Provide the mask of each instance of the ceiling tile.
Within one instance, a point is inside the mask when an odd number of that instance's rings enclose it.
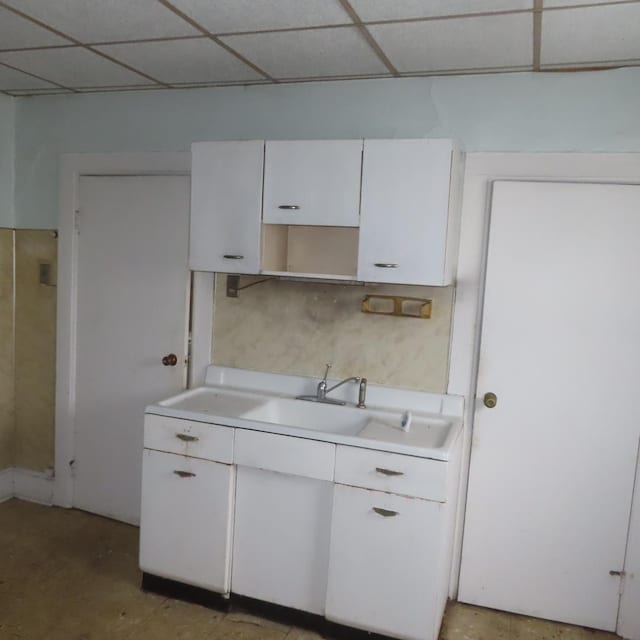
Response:
[[[8,49],[69,44],[68,40],[62,38],[24,18],[6,9],[0,7],[0,49]]]
[[[7,67],[0,65],[0,90],[42,89],[51,88],[56,89],[55,85],[49,83]]]
[[[103,86],[137,84],[143,84],[147,81],[140,76],[82,48],[56,49],[27,51],[8,53],[0,53],[0,62],[4,62],[67,87],[92,86]]]
[[[370,31],[399,72],[409,72],[460,69],[518,67],[532,65],[532,19],[530,14],[507,14],[495,16],[460,18],[446,20],[377,25],[368,27]]]
[[[58,30],[83,42],[96,42],[176,36],[197,35],[197,31],[156,0],[3,0],[8,4]]]
[[[201,39],[101,46],[96,48],[164,82],[198,83],[251,80],[263,78],[259,74],[208,38]]]
[[[171,0],[175,6],[213,33],[261,30],[351,23],[351,20],[337,0],[218,0],[214,3],[210,0]]]
[[[529,10],[533,8],[533,0],[446,0],[446,2],[442,0],[351,0],[351,4],[363,21],[392,20],[421,18],[448,15],[454,15],[470,13],[479,13],[512,10]]]
[[[299,31],[232,36],[220,38],[225,42],[275,78],[286,78],[382,74],[389,72],[355,27],[346,27],[307,31]]]
[[[599,62],[640,58],[640,39],[638,29],[640,22],[640,4],[622,4],[596,7],[549,11],[543,13],[541,56],[541,64],[577,63],[595,61]]]

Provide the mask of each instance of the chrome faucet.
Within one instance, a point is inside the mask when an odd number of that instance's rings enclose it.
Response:
[[[346,405],[345,401],[335,399],[327,397],[327,394],[346,383],[351,382],[361,383],[360,394],[362,394],[362,383],[360,377],[349,377],[328,388],[327,385],[327,379],[331,364],[327,364],[323,378],[317,385],[316,395],[303,395],[297,396],[297,399],[315,402],[318,402],[337,405]],[[366,389],[366,379],[364,379],[365,385],[365,391]]]
[[[366,408],[366,400],[367,382],[367,378],[361,378],[359,382],[359,386],[358,401],[357,407],[362,409]]]

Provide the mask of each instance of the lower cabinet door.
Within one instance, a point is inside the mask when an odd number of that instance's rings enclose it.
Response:
[[[333,486],[331,482],[238,466],[237,475],[232,582],[232,592],[238,594],[318,614],[324,614]]]
[[[335,485],[332,521],[326,609],[326,617],[336,622],[395,637],[416,640],[436,640],[442,613],[438,591],[443,581],[439,579],[440,555],[444,504],[340,485]]]
[[[143,571],[222,593],[229,593],[234,468],[229,465],[144,449],[140,541],[140,566]]]

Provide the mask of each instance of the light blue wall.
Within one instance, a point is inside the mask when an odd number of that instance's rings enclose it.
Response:
[[[17,118],[15,210],[19,227],[51,228],[57,225],[58,157],[60,153],[150,150],[188,150],[192,140],[264,138],[316,138],[453,136],[469,151],[640,151],[640,69],[625,69],[615,71],[565,74],[510,74],[364,81],[172,91],[44,97],[18,100]]]
[[[7,96],[0,95],[0,227],[14,227],[15,222],[13,202],[14,196],[14,165],[15,147],[14,143],[15,133],[15,100]]]

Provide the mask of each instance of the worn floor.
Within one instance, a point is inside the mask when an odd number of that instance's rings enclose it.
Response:
[[[137,528],[78,511],[53,508],[12,500],[0,505],[0,640],[298,640],[321,640],[316,634],[238,613],[224,614],[201,607],[142,592],[137,564]],[[614,635],[454,603],[449,605],[440,640],[616,640]]]

